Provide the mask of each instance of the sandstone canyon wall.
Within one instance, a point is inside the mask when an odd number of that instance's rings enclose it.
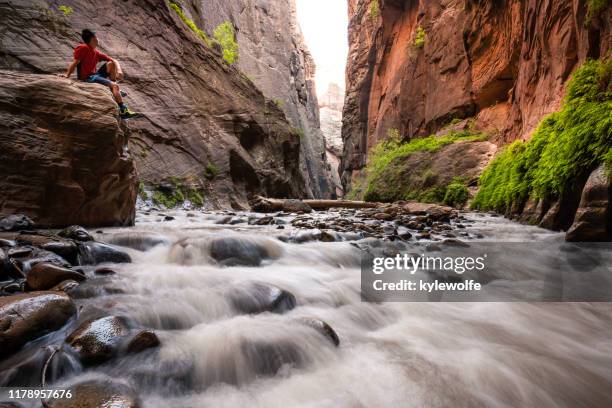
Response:
[[[284,112],[261,92],[239,69],[224,62],[217,47],[207,46],[166,2],[150,0],[103,0],[92,2],[79,0],[51,1],[1,0],[0,5],[0,69],[22,73],[51,74],[64,72],[72,57],[72,49],[80,40],[79,32],[85,27],[97,29],[101,50],[122,62],[126,77],[120,86],[130,94],[126,99],[132,109],[141,113],[141,117],[125,122],[125,134],[129,136],[129,149],[135,161],[140,180],[152,188],[162,185],[170,189],[179,184],[199,192],[208,206],[244,208],[251,193],[282,197],[299,197],[308,195],[309,191],[300,167],[300,134],[286,119]],[[66,91],[45,99],[49,111],[59,112],[57,119],[70,117],[75,110],[86,108],[80,86],[74,85],[75,96]],[[109,119],[91,115],[66,144],[99,137],[99,121],[110,130]],[[8,94],[24,106],[36,102],[36,92],[27,93],[28,99],[19,100],[21,94]],[[17,168],[9,168],[0,181],[0,185],[7,188],[10,176],[18,172]],[[18,113],[3,106],[3,116],[15,122]],[[14,134],[2,133],[2,151]],[[103,88],[92,94],[91,103],[97,103],[101,93],[106,92]],[[38,138],[45,138],[44,128],[32,127]],[[186,2],[181,5],[187,14],[194,5]],[[83,160],[72,162],[72,166],[80,166]],[[100,154],[99,160],[106,160],[107,156]],[[302,61],[294,61],[298,67]]]
[[[343,137],[345,143],[341,169],[343,183],[349,190],[353,180],[364,168],[369,150],[378,142],[386,138],[390,129],[397,129],[405,139],[428,135],[439,131],[454,120],[473,118],[478,129],[490,132],[499,146],[517,139],[527,139],[543,116],[558,109],[571,73],[589,58],[597,59],[606,55],[612,47],[612,11],[610,6],[590,17],[586,0],[349,0],[349,56],[347,70],[347,91],[344,110]]]
[[[315,64],[305,44],[302,33],[297,21],[295,0],[232,0],[202,0],[194,3],[193,14],[199,16],[200,25],[212,33],[216,27],[226,21],[231,22],[236,28],[239,47],[238,68],[248,76],[267,97],[273,100],[286,115],[291,124],[301,136],[300,168],[303,173],[309,195],[316,197],[331,198],[335,193],[325,153],[325,141],[320,128],[318,104],[314,80],[315,72]]]
[[[339,173],[341,158],[343,153],[342,130],[342,116],[344,101],[345,90],[336,84],[331,83],[326,91],[319,99],[319,107],[321,127],[325,140],[327,159],[331,167],[331,176],[338,196],[342,197],[344,193]]]

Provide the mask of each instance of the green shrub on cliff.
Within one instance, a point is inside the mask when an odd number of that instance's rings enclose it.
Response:
[[[605,61],[589,61],[576,71],[568,86],[567,94],[560,111],[550,115],[542,121],[529,142],[518,141],[506,147],[489,165],[480,178],[480,190],[471,206],[475,209],[505,211],[515,205],[520,206],[530,197],[536,198],[555,199],[569,193],[577,180],[584,179],[592,170],[606,160],[612,144],[612,57]]]
[[[481,133],[473,133],[467,130],[460,132],[452,132],[440,137],[432,136],[421,138],[413,139],[406,143],[402,143],[399,139],[393,138],[380,142],[371,150],[366,168],[364,199],[368,201],[391,201],[411,199],[433,202],[443,202],[446,192],[446,186],[430,186],[424,191],[411,191],[402,184],[401,172],[405,170],[401,164],[402,160],[418,152],[435,152],[447,145],[461,141],[465,142],[486,140],[488,135]],[[422,178],[429,178],[426,171]]]
[[[369,7],[369,15],[371,19],[375,19],[379,17],[380,13],[380,8],[378,0],[372,0]]]
[[[414,39],[414,43],[413,43],[415,47],[420,49],[424,47],[426,40],[426,32],[422,26],[419,26],[416,31],[415,37]]]
[[[230,21],[226,21],[215,28],[214,32],[214,36],[217,42],[221,45],[224,59],[230,65],[235,63],[238,57],[239,49],[238,44],[236,41],[236,36],[234,27]]]
[[[68,17],[72,15],[74,11],[72,7],[63,5],[58,6],[58,10],[62,12],[66,17]]]
[[[188,18],[184,12],[179,4],[170,1],[169,5],[178,15],[185,24],[204,41],[207,46],[212,47],[212,41],[205,32],[198,27],[192,19]]]

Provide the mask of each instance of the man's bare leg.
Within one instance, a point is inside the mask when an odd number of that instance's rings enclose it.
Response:
[[[113,95],[115,100],[119,105],[123,104],[123,100],[121,95],[119,86],[114,82],[113,81],[110,85],[109,83],[109,87]]]
[[[123,72],[120,65],[118,61],[114,60],[112,61],[107,63],[107,73],[109,74],[109,78],[113,81],[119,81],[123,80],[124,76]]]

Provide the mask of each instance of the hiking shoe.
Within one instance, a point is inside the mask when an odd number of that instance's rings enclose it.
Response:
[[[122,90],[120,90],[120,94],[122,97],[126,97],[128,94],[128,93]]]
[[[126,105],[124,109],[120,109],[120,117],[123,119],[128,119],[137,116],[137,113],[131,111]]]

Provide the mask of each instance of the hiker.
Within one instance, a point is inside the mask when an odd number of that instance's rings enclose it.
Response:
[[[121,91],[116,82],[123,79],[123,73],[117,60],[111,58],[96,49],[98,45],[98,40],[95,32],[89,29],[84,29],[81,35],[83,42],[74,49],[74,60],[68,68],[65,76],[69,79],[76,68],[78,79],[89,83],[97,83],[106,86],[110,89],[119,108],[121,118],[126,119],[136,116],[136,113],[132,112],[123,101],[123,97],[127,95],[125,92]],[[104,62],[97,70],[97,66],[100,61]]]

